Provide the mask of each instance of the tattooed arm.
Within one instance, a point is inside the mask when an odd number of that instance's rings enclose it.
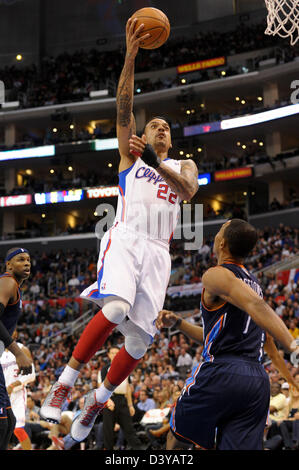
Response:
[[[181,172],[177,173],[164,163],[152,148],[150,152],[151,153],[150,157],[157,161],[154,166],[149,161],[148,154],[145,159],[146,141],[145,133],[141,138],[133,134],[130,138],[129,143],[129,148],[132,155],[136,155],[143,159],[149,166],[153,166],[159,174],[163,177],[168,186],[178,195],[180,199],[189,201],[196,193],[198,189],[198,170],[194,160],[181,160]]]
[[[140,35],[144,25],[140,25],[134,32],[136,22],[136,18],[133,22],[130,17],[127,23],[126,28],[126,54],[124,66],[121,73],[118,85],[116,98],[117,110],[117,135],[119,147],[119,150],[121,158],[129,161],[136,160],[136,157],[130,154],[129,147],[129,139],[131,135],[136,133],[136,128],[135,119],[133,113],[134,81],[135,60],[139,47],[141,41],[150,36],[149,34],[138,37]]]
[[[189,201],[196,193],[198,189],[198,172],[196,164],[191,160],[181,160],[181,174],[177,173],[162,162],[157,169],[157,172],[163,177],[165,181],[169,186],[180,198],[180,199]]]

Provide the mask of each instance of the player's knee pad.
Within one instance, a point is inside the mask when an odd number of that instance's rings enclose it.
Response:
[[[14,433],[17,438],[18,439],[20,443],[24,441],[28,438],[28,435],[24,428],[20,427],[18,427],[14,429]]]
[[[103,315],[111,322],[116,324],[120,324],[125,318],[128,314],[130,309],[131,308],[129,303],[122,299],[118,297],[112,297],[107,299],[102,309]]]
[[[141,359],[147,351],[148,347],[151,343],[151,336],[144,332],[144,334],[137,335],[131,335],[125,336],[125,348],[128,353],[129,354],[135,359]]]

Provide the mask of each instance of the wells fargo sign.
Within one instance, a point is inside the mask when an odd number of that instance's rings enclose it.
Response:
[[[184,73],[193,72],[199,70],[215,67],[222,66],[226,64],[226,58],[222,56],[223,57],[220,57],[209,59],[198,61],[177,66],[177,73],[180,74]]]
[[[215,172],[214,175],[214,181],[222,181],[236,179],[250,177],[252,176],[252,168],[250,167],[241,167],[243,168],[238,168],[220,171]]]

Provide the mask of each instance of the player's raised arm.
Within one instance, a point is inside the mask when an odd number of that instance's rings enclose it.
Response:
[[[183,200],[190,200],[196,193],[198,189],[198,170],[196,165],[193,160],[184,161],[184,159],[181,163],[181,174],[177,173],[163,163],[158,167],[157,172],[161,175],[172,190]]]
[[[155,168],[172,190],[178,195],[181,200],[190,200],[196,193],[198,189],[198,170],[194,160],[181,160],[181,172],[177,173],[163,162],[157,154],[151,145],[146,144],[146,137],[144,134],[141,138],[135,135],[131,135],[129,140],[130,152],[141,157],[148,165]]]
[[[210,295],[219,297],[225,301],[234,305],[248,314],[258,326],[265,330],[273,336],[287,351],[292,352],[297,350],[294,339],[283,322],[266,302],[250,287],[228,270],[220,266],[208,269],[202,277],[203,286]]]
[[[116,125],[120,156],[122,158],[134,160],[136,159],[129,153],[129,139],[131,135],[136,133],[136,128],[135,119],[133,113],[134,83],[135,60],[139,47],[141,41],[151,36],[148,34],[138,37],[142,32],[143,27],[142,23],[135,31],[135,27],[137,19],[133,20],[130,18],[127,23],[126,28],[126,53],[124,66],[121,73],[118,85],[116,98],[117,110],[117,121]]]

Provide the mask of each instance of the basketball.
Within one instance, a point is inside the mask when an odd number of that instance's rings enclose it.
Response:
[[[144,28],[141,34],[143,35],[150,32],[150,37],[141,42],[140,47],[144,49],[154,49],[158,48],[164,44],[169,37],[170,29],[170,25],[169,21],[167,17],[161,10],[150,7],[146,7],[138,10],[133,14],[132,19],[138,18],[135,28],[138,28],[143,22]]]

